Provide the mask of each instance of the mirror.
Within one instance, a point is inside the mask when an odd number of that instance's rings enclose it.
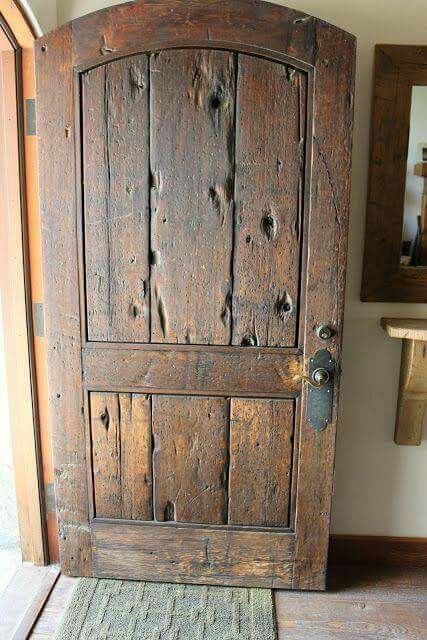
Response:
[[[417,85],[412,87],[410,116],[409,123],[409,135],[404,205],[401,266],[427,266],[427,85]]]
[[[365,248],[361,295],[362,301],[383,302],[406,302],[427,303],[427,46],[416,46],[381,44],[375,46],[373,103],[372,107],[371,140],[366,217]]]

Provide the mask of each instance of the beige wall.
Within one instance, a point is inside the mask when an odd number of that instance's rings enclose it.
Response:
[[[368,137],[370,114],[373,50],[374,43],[427,44],[427,3],[423,0],[286,0],[283,4],[309,13],[332,23],[356,35],[358,39],[358,57],[356,90],[354,148],[352,180],[352,200],[345,328],[342,395],[337,457],[336,486],[334,500],[333,530],[337,533],[346,533],[427,536],[427,428],[422,447],[400,447],[392,443],[400,359],[400,345],[385,336],[379,325],[380,316],[427,317],[427,305],[360,303],[359,298],[363,246],[368,156]],[[58,0],[58,23],[115,3],[100,0]]]

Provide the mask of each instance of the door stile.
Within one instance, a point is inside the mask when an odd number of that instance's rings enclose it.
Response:
[[[76,218],[78,278],[79,295],[80,333],[81,345],[82,349],[87,342],[86,305],[85,301],[86,291],[84,274],[85,270],[83,220],[84,203],[82,143],[82,136],[81,132],[82,124],[82,77],[73,66],[71,70],[73,87],[73,112],[75,155],[75,172],[76,178],[75,182],[76,204],[75,214]],[[95,514],[94,486],[93,479],[92,440],[90,426],[90,392],[83,387],[83,403],[85,430],[86,467],[88,511],[89,524],[94,520]],[[81,350],[82,366],[83,375],[83,359]]]
[[[36,42],[38,110],[44,116],[38,120],[39,143],[41,213],[43,233],[43,274],[44,278],[49,393],[54,448],[55,484],[58,511],[59,547],[63,571],[70,575],[92,576],[91,545],[89,525],[88,488],[86,457],[86,436],[82,374],[78,261],[77,254],[75,149],[72,60],[72,25],[67,25]]]
[[[325,589],[331,508],[342,336],[350,186],[351,143],[352,135],[355,52],[355,38],[344,32],[337,33],[328,25],[317,22],[313,35],[317,44],[315,67],[315,91],[313,97],[313,115],[311,125],[313,132],[312,167],[310,206],[310,224],[308,242],[310,249],[307,266],[306,308],[307,312],[304,339],[304,356],[309,359],[319,349],[328,348],[336,364],[333,415],[332,420],[323,431],[317,432],[310,427],[305,419],[307,408],[307,387],[302,392],[302,421],[299,450],[299,473],[297,490],[295,528],[296,540],[293,588],[304,589]],[[330,326],[335,334],[326,345],[316,334],[316,327],[323,324]]]

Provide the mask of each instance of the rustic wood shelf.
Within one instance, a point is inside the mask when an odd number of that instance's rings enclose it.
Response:
[[[421,445],[422,429],[427,400],[427,320],[420,319],[382,318],[381,325],[390,337],[402,339],[402,353],[398,399],[394,440],[396,444],[405,445]]]

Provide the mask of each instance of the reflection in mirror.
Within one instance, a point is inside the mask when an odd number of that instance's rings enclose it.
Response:
[[[427,266],[427,86],[412,86],[412,93],[409,129],[409,139],[404,209],[401,266]]]

